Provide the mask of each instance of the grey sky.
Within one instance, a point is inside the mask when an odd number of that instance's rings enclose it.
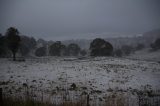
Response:
[[[156,29],[160,28],[160,0],[0,0],[0,33],[4,33],[8,27],[13,26],[17,28],[22,34],[36,37],[37,38],[42,38],[46,39],[59,40],[79,38],[88,38],[95,37],[95,35],[100,36],[105,36],[105,37],[114,35],[114,33],[123,34],[129,34],[129,35],[133,34],[142,33],[149,30]]]

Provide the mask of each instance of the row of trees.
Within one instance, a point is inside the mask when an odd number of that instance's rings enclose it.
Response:
[[[138,43],[136,47],[134,47],[127,45],[123,45],[121,48],[114,51],[114,55],[120,57],[122,57],[124,55],[130,55],[130,54],[135,52],[136,51],[141,50],[145,48],[145,45],[140,43],[139,44]],[[155,51],[160,49],[160,38],[158,38],[152,43],[151,43],[150,47],[151,45],[151,51]]]
[[[3,37],[1,33],[0,36],[0,57],[3,57],[8,55],[12,53],[13,59],[15,62],[16,58],[16,54],[17,52],[21,54],[22,56],[26,56],[33,50],[36,56],[45,56],[47,53],[47,47],[43,45],[42,47],[38,48],[36,48],[37,44],[37,42],[33,37],[21,36],[20,36],[19,32],[16,28],[12,27],[11,27],[9,28],[8,28],[4,36]],[[79,54],[84,56],[85,55],[87,54],[85,50],[81,50],[81,49],[77,44],[73,44],[73,43],[68,45],[68,46],[63,45],[60,41],[57,41],[49,46],[49,55],[54,56],[78,56]]]
[[[81,48],[76,44],[72,43],[67,46],[63,44],[59,41],[58,41],[54,43],[48,47],[49,55],[54,56],[79,56],[77,55],[85,56],[87,54],[86,50],[81,50]],[[90,55],[93,56],[111,56],[113,51],[113,47],[110,43],[105,41],[105,40],[98,38],[97,38],[93,40],[90,45]],[[46,53],[47,49],[45,46],[43,47],[41,47],[36,50],[35,54],[38,56],[44,56],[48,53]]]
[[[46,56],[47,54],[47,50],[49,53],[48,55],[53,56],[76,56],[80,55],[84,56],[88,53],[84,50],[80,50],[82,49],[76,44],[72,43],[67,46],[66,46],[59,41],[56,42],[52,44],[48,47],[44,46],[43,47],[39,47],[35,52],[35,55],[38,56]]]
[[[21,36],[19,35],[19,31],[15,28],[14,27],[10,27],[6,32],[4,36],[3,37],[0,33],[0,56],[6,55],[9,52],[11,52],[13,56],[13,60],[15,60],[16,54],[19,51],[24,57],[32,51],[34,51],[33,54],[34,52],[36,56],[44,56],[48,55],[53,56],[77,56],[81,55],[84,56],[88,53],[87,52],[86,50],[82,50],[77,44],[73,43],[66,45],[62,44],[60,41],[54,42],[53,42],[50,44],[46,44],[38,48],[37,47],[37,42],[33,37]],[[140,50],[144,48],[144,45],[142,44],[137,44],[137,46],[133,48],[132,46],[125,45],[120,48],[121,49],[113,50],[112,44],[100,38],[95,38],[90,44],[89,52],[91,56],[113,56],[113,55],[121,57],[123,55],[128,55],[133,52],[137,50]],[[158,39],[150,46],[154,49],[160,49],[160,39]]]
[[[122,57],[124,54],[126,56],[131,55],[129,54],[136,52],[134,51],[138,51],[141,50],[145,48],[145,45],[140,43],[138,44],[136,44],[138,45],[134,47],[129,45],[124,45],[120,48],[115,50],[114,53],[115,56]]]
[[[90,43],[90,48],[89,48],[91,57],[92,56],[110,56],[112,55],[120,57],[124,55],[130,55],[130,54],[135,52],[136,51],[141,50],[145,48],[145,45],[141,43],[138,43],[135,47],[128,45],[123,45],[121,48],[113,50],[113,46],[108,42],[103,39],[97,38]],[[48,55],[55,56],[76,56],[80,55],[85,56],[87,54],[86,50],[81,50],[81,48],[76,44],[72,43],[67,46],[63,44],[59,41],[52,43],[48,48]],[[38,48],[35,53],[37,57],[38,56],[45,56],[47,53],[47,48],[45,43],[45,46]],[[155,50],[156,50],[160,48],[160,39],[158,39],[153,43],[152,42],[151,47]]]

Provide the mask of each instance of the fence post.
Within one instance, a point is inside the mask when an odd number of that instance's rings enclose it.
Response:
[[[2,92],[2,88],[0,88],[0,106],[3,106],[3,101]]]
[[[87,106],[91,106],[89,104],[89,93],[87,96]]]

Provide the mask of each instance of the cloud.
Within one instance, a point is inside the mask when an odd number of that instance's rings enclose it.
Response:
[[[158,10],[160,10],[160,2],[157,0],[10,0],[1,0],[0,10],[2,18],[0,20],[1,23],[0,28],[1,26],[0,32],[4,32],[8,27],[13,26],[17,27],[21,33],[25,34],[29,34],[31,36],[46,38],[46,36],[49,38],[73,38],[73,35],[79,35],[83,34],[84,35],[88,33],[105,33],[109,32],[130,33],[139,33],[144,32],[151,29],[160,28],[160,14]]]

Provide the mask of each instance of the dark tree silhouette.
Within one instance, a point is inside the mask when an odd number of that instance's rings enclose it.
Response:
[[[49,52],[51,56],[61,56],[61,53],[63,49],[64,51],[65,47],[60,41],[58,41],[54,43],[49,47]]]
[[[89,54],[92,56],[111,56],[113,51],[113,47],[110,43],[105,41],[106,40],[99,38],[94,39],[91,43],[90,46],[91,53]]]
[[[46,48],[45,47],[41,47],[39,48],[35,51],[35,55],[39,57],[47,55],[46,54]]]
[[[19,32],[16,28],[12,27],[8,28],[8,29],[6,33],[6,35],[8,47],[11,51],[13,55],[13,61],[17,60],[16,59],[16,52],[18,51],[21,39],[20,40]]]
[[[67,50],[69,56],[78,56],[78,54],[79,54],[81,49],[80,48],[77,44],[72,43],[68,45]]]

